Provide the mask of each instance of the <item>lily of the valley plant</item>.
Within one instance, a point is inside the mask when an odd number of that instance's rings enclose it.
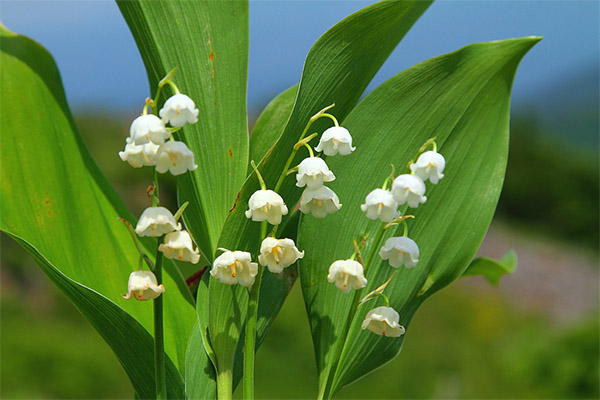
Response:
[[[480,258],[474,271],[469,269],[493,215],[502,185],[507,160],[510,89],[519,61],[540,38],[533,37],[474,44],[399,72],[360,100],[366,86],[393,49],[430,4],[426,1],[381,1],[352,14],[327,31],[309,51],[299,83],[272,99],[249,134],[246,107],[248,40],[248,2],[161,2],[130,0],[117,3],[132,32],[146,66],[152,92],[132,121],[118,157],[132,167],[148,170],[148,207],[139,215],[131,215],[97,167],[75,128],[52,57],[33,41],[2,28],[1,186],[1,228],[30,252],[50,279],[63,291],[110,345],[130,379],[138,398],[231,399],[234,388],[242,381],[244,399],[254,399],[254,376],[268,371],[254,371],[254,356],[293,284],[301,284],[312,335],[319,380],[314,397],[330,398],[343,387],[397,356],[410,329],[410,320],[423,301],[464,274],[479,273],[489,277],[514,270],[515,264]],[[161,206],[159,182],[163,173],[177,176],[178,210]]]

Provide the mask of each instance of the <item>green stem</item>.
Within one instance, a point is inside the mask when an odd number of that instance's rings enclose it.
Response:
[[[156,398],[160,400],[167,399],[166,390],[166,376],[165,361],[164,342],[163,319],[163,294],[155,299],[154,300],[154,332],[155,368]],[[157,250],[156,260],[154,272],[158,283],[160,285],[162,281],[162,267],[163,253]]]
[[[218,400],[231,400],[233,391],[233,381],[232,370],[224,370],[218,372],[217,377],[217,396]]]
[[[254,283],[250,291],[247,311],[244,350],[243,379],[243,399],[250,400],[254,399],[254,361],[256,346],[256,330],[260,291],[264,267],[259,265],[258,272]],[[261,225],[261,242],[266,238],[267,222],[263,221]]]

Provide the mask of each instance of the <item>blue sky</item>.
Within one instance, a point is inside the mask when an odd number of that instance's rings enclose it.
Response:
[[[438,1],[431,6],[403,40],[375,78],[369,90],[409,66],[429,58],[452,51],[469,43],[532,35],[546,37],[525,58],[515,79],[514,96],[516,102],[529,103],[546,90],[598,65],[600,1],[508,1]],[[130,33],[114,2],[105,0],[87,1],[27,1],[1,0],[0,19],[11,30],[32,37],[50,50],[58,63],[70,104],[76,109],[95,107],[106,109],[137,109],[149,92],[142,62]],[[264,106],[270,98],[298,81],[305,56],[314,42],[330,27],[347,15],[371,3],[367,1],[250,1],[250,20],[249,105],[254,109]]]

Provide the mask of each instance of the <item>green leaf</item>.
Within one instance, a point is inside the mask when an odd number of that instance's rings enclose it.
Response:
[[[254,160],[258,164],[268,152],[275,144],[281,135],[288,119],[292,111],[298,90],[298,85],[294,85],[280,94],[270,102],[260,115],[252,131],[250,138],[250,160]],[[250,166],[247,170],[253,173]]]
[[[204,340],[201,328],[201,324],[197,323],[190,337],[186,357],[185,389],[186,393],[186,399],[200,399],[205,400],[212,399],[216,399],[216,382],[215,369],[211,363],[204,349]]]
[[[192,233],[205,257],[212,262],[219,236],[228,213],[245,178],[248,156],[248,134],[246,108],[246,96],[248,57],[248,5],[246,1],[148,1],[128,0],[117,2],[132,32],[144,61],[153,94],[158,82],[173,68],[178,67],[174,79],[181,91],[192,97],[200,111],[197,124],[185,126],[181,132],[182,137],[195,156],[195,160],[199,167],[194,171],[178,177],[179,202],[191,202],[184,215],[187,227]]]
[[[3,105],[0,111],[1,145],[1,162],[0,175],[2,188],[0,226],[3,231],[16,238],[35,256],[44,270],[65,292],[77,284],[79,294],[67,293],[75,304],[94,325],[113,349],[118,349],[117,355],[129,374],[138,393],[153,393],[154,385],[147,387],[147,376],[133,372],[141,369],[131,362],[153,356],[143,338],[135,338],[142,326],[148,333],[153,331],[152,304],[123,299],[120,295],[126,291],[128,275],[138,266],[138,254],[127,231],[117,217],[134,220],[93,161],[76,129],[65,98],[57,68],[50,54],[33,41],[2,28],[1,55],[1,88]],[[170,333],[165,340],[166,351],[171,360],[183,370],[187,338],[195,319],[191,296],[179,272],[171,262],[166,262],[164,281],[165,330]],[[123,326],[113,327],[109,315],[118,315],[121,323],[130,325],[130,335],[122,335]],[[155,251],[156,241],[143,241],[150,255]],[[98,306],[106,313],[106,318],[96,315]]]
[[[504,275],[514,273],[517,267],[517,256],[516,251],[512,250],[507,253],[499,260],[487,257],[480,257],[473,259],[462,275],[462,277],[477,275],[482,275],[491,284],[497,286]]]
[[[366,313],[377,304],[360,307],[347,332],[346,327],[353,315],[350,309],[353,295],[342,293],[326,280],[328,266],[335,260],[349,258],[353,252],[352,239],[370,230],[364,254],[374,253],[374,261],[367,271],[368,286],[361,291],[361,297],[386,281],[394,270],[378,257],[373,241],[380,223],[368,220],[359,207],[369,192],[382,184],[391,171],[390,162],[396,166],[398,174],[404,173],[408,162],[428,138],[436,136],[438,147],[447,162],[444,179],[437,185],[427,184],[427,202],[406,212],[415,216],[409,223],[409,236],[417,242],[421,252],[418,266],[413,269],[400,268],[385,292],[400,315],[400,323],[406,327],[415,311],[424,299],[459,277],[473,257],[492,219],[504,178],[508,147],[508,124],[511,86],[518,63],[539,38],[526,38],[471,45],[452,53],[423,62],[388,80],[363,100],[344,121],[343,125],[352,133],[357,150],[351,155],[326,159],[337,179],[329,185],[339,195],[343,208],[335,214],[320,220],[305,215],[300,226],[299,245],[307,253],[298,265],[315,347],[321,397],[330,397],[343,386],[361,377],[390,360],[400,351],[403,339],[382,337],[359,329]],[[403,235],[400,227],[396,235]]]
[[[423,1],[405,2],[383,1],[362,9],[341,21],[323,35],[314,45],[307,56],[293,109],[281,136],[268,157],[263,158],[260,167],[268,187],[273,188],[282,171],[293,148],[310,117],[326,106],[336,102],[334,113],[340,120],[347,115],[358,100],[371,79],[399,41],[431,3]],[[212,279],[209,286],[209,308],[220,310],[209,315],[209,329],[220,369],[230,369],[233,365],[238,341],[243,331],[248,296],[244,288],[224,285]],[[256,255],[260,245],[259,223],[248,220],[244,214],[249,198],[259,187],[255,174],[250,174],[239,195],[234,208],[227,218],[219,243],[219,247],[249,251]],[[279,192],[291,208],[299,200],[300,190],[294,186],[293,177],[288,179]],[[266,280],[261,289],[261,297],[276,299],[276,291]],[[318,131],[328,126],[326,121],[319,121],[312,126]],[[268,318],[275,318],[275,313]]]

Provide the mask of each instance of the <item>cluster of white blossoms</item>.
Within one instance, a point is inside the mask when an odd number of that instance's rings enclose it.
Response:
[[[193,100],[185,94],[177,93],[168,99],[159,113],[160,117],[152,114],[147,114],[147,107],[144,108],[144,114],[136,118],[132,123],[130,129],[130,135],[126,140],[126,148],[118,154],[122,160],[128,162],[132,167],[137,168],[144,166],[154,166],[159,173],[169,172],[174,175],[180,175],[188,171],[196,170],[197,166],[194,161],[194,156],[185,143],[180,141],[170,140],[172,133],[181,128],[187,123],[193,124],[198,121],[197,117],[199,112]]]
[[[185,143],[174,140],[172,135],[187,123],[196,124],[199,111],[190,97],[180,93],[178,87],[169,79],[173,71],[160,82],[155,100],[147,99],[143,113],[132,122],[130,129],[130,135],[126,140],[125,150],[118,153],[121,159],[128,162],[132,167],[153,166],[157,172],[162,173],[169,171],[175,176],[198,168],[194,161],[194,156]],[[152,200],[152,206],[145,209],[140,217],[134,231],[128,222],[121,218],[129,229],[140,255],[140,268],[144,260],[152,271],[137,270],[130,274],[127,294],[122,296],[126,299],[148,300],[158,298],[165,290],[163,285],[159,284],[154,271],[161,266],[158,264],[160,253],[167,258],[194,263],[198,263],[200,259],[199,250],[195,248],[190,233],[182,228],[181,223],[176,222],[187,203],[174,215],[167,209],[159,205],[158,190],[158,182],[155,175],[155,184],[148,193]],[[162,241],[158,246],[155,265],[150,259],[139,244],[136,235],[142,237],[155,237]],[[160,117],[148,113],[148,107],[155,109],[161,90],[164,85],[171,85],[176,94],[167,99],[159,113]]]
[[[419,258],[419,248],[416,242],[407,236],[407,227],[405,219],[412,216],[403,216],[397,207],[402,206],[416,208],[427,201],[425,181],[429,180],[432,184],[436,184],[444,177],[445,160],[443,156],[437,152],[435,143],[432,138],[422,147],[417,161],[409,164],[410,173],[400,175],[394,178],[387,178],[382,188],[375,189],[367,195],[361,209],[369,219],[382,221],[384,230],[399,223],[404,223],[404,236],[389,237],[379,250],[379,255],[383,260],[387,260],[392,268],[397,268],[403,267],[412,268],[417,265]],[[401,336],[406,331],[399,323],[399,315],[393,308],[389,307],[389,300],[382,293],[388,282],[362,299],[367,300],[374,298],[374,294],[384,297],[386,301],[386,306],[378,307],[368,312],[361,327],[379,335],[394,337]],[[362,263],[354,260],[354,255],[352,259],[335,261],[331,264],[327,279],[343,292],[348,293],[353,289],[358,290],[364,288],[367,284]],[[433,144],[433,151],[423,151],[429,144]],[[391,190],[387,189],[391,180]],[[379,246],[377,242],[372,246]]]
[[[272,234],[263,239],[260,248],[257,262],[252,262],[252,254],[245,251],[233,251],[222,249],[223,253],[215,259],[211,271],[211,276],[228,285],[239,284],[251,289],[259,270],[258,264],[266,268],[272,273],[278,274],[304,256],[304,251],[299,251],[292,239],[275,237],[276,228],[281,224],[283,216],[287,215],[289,211],[282,197],[277,193],[278,187],[274,190],[268,190],[256,165],[252,162],[253,167],[258,178],[261,188],[252,194],[248,201],[248,208],[245,212],[246,217],[258,222],[265,222],[274,226]],[[316,134],[304,139],[303,134],[290,157],[290,164],[299,147],[307,146],[311,155],[297,166],[296,185],[305,189],[301,196],[299,210],[306,214],[310,213],[317,218],[322,218],[341,209],[338,196],[323,184],[332,181],[336,178],[323,159],[315,156],[308,142]],[[316,150],[330,156],[349,154],[356,149],[352,145],[352,138],[347,130],[339,125],[334,116],[324,113],[329,107],[314,115],[306,129],[319,117],[330,117],[336,125],[324,131]],[[350,278],[339,275],[340,285],[350,285],[354,287],[363,283],[356,283]],[[287,170],[282,173],[282,178],[288,174]]]

